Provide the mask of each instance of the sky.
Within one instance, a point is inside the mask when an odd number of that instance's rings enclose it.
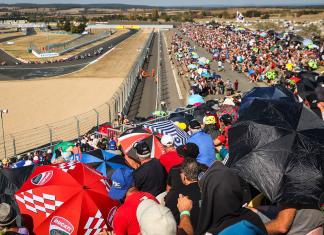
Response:
[[[110,3],[131,4],[141,5],[162,6],[210,6],[215,5],[230,6],[259,5],[316,5],[324,5],[324,0],[270,0],[272,1],[266,0],[237,0],[233,1],[223,0],[166,0],[0,0],[0,3],[37,3],[41,4],[50,3],[74,3],[79,4],[98,3],[102,3],[106,4]]]

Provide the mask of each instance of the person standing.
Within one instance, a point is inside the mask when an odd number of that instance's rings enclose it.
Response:
[[[237,79],[234,81],[234,91],[237,92],[238,90],[239,83]]]

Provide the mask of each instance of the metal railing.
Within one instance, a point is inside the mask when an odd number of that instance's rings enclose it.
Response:
[[[5,138],[0,137],[0,159],[4,158],[4,138],[7,153],[7,157],[12,157],[30,150],[34,150],[41,146],[52,147],[57,141],[64,140],[73,140],[77,139],[82,135],[89,132],[91,129],[96,128],[100,125],[109,122],[113,122],[117,116],[118,112],[122,112],[130,106],[132,96],[136,88],[137,78],[145,59],[148,55],[148,48],[151,43],[153,34],[152,31],[136,59],[135,62],[127,76],[109,101],[89,111],[70,118],[31,129],[10,134],[11,135],[5,135]]]

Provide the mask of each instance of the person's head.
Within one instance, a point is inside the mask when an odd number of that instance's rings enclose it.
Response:
[[[226,126],[231,125],[233,120],[232,116],[228,114],[225,114],[220,117],[220,121]]]
[[[192,183],[197,182],[198,178],[199,170],[199,166],[196,160],[192,158],[186,158],[183,163],[182,162],[180,173],[181,171],[181,179],[184,185],[187,185]]]
[[[168,135],[163,135],[161,139],[161,144],[167,149],[173,148],[174,140],[172,136]]]
[[[5,228],[16,227],[16,221],[17,215],[15,211],[9,204],[5,203],[1,203],[0,206],[0,227],[1,229]]]
[[[109,196],[113,199],[116,200],[121,201],[125,198],[127,193],[130,189],[134,187],[134,184],[133,171],[127,168],[123,168],[119,169],[116,169],[112,175],[111,177],[112,183],[112,185],[109,192]]]
[[[139,205],[137,209],[136,214],[137,219],[140,226],[141,234],[144,235],[176,235],[177,231],[177,227],[176,222],[170,209],[150,199],[144,199]]]
[[[201,131],[201,124],[195,119],[194,119],[190,121],[189,124],[189,128],[190,130],[193,134],[198,132]]]
[[[194,143],[187,143],[184,145],[182,145],[176,148],[177,153],[185,158],[192,158],[196,159],[199,154],[199,147]]]
[[[136,149],[136,154],[138,158],[140,161],[144,161],[150,159],[151,155],[151,152],[149,147],[147,143],[143,141],[139,141],[141,142],[138,142],[134,144],[134,148]]]

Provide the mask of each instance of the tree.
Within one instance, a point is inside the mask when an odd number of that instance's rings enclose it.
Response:
[[[71,31],[71,24],[69,20],[67,20],[64,22],[63,29],[64,30],[68,32]]]

